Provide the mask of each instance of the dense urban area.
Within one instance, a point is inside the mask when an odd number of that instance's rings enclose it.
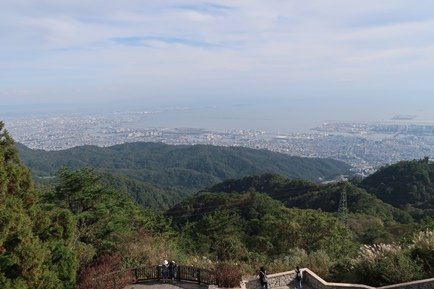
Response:
[[[258,149],[264,149],[296,156],[307,157],[331,158],[343,161],[353,166],[354,172],[362,176],[368,175],[383,165],[394,163],[401,160],[410,160],[434,156],[434,124],[411,123],[411,118],[397,116],[389,122],[379,123],[346,122],[330,123],[323,123],[306,133],[271,134],[267,131],[252,129],[213,131],[201,128],[149,127],[142,125],[144,119],[151,117],[147,111],[142,112],[123,112],[94,114],[88,113],[78,113],[58,115],[38,115],[23,117],[16,117],[5,120],[6,127],[16,141],[33,149],[54,150],[61,150],[77,146],[88,145],[95,145],[104,147],[129,142],[160,142],[173,145],[185,145],[206,144],[220,146],[237,146]]]

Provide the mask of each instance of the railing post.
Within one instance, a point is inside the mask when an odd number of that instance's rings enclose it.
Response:
[[[139,281],[138,280],[138,270],[136,267],[134,270],[135,282]]]
[[[201,277],[200,270],[198,267],[197,272],[197,276],[199,284],[201,283]]]
[[[178,270],[178,274],[177,276],[179,283],[181,280],[181,266],[183,265],[178,265],[177,270]]]
[[[180,283],[181,280],[181,269],[179,264],[176,268],[177,274],[177,278]]]
[[[160,267],[161,266],[157,265],[157,280],[160,281]]]

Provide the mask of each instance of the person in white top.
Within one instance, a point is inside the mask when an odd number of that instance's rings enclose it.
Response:
[[[167,283],[168,282],[169,264],[167,260],[164,260],[163,264],[162,264],[161,268],[163,283]]]

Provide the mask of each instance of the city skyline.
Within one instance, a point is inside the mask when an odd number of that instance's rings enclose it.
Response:
[[[434,69],[434,17],[431,12],[434,6],[431,1],[378,1],[350,2],[341,0],[321,1],[189,1],[64,1],[58,2],[37,0],[33,1],[9,1],[3,4],[0,14],[0,28],[3,33],[0,48],[1,99],[3,107],[7,105],[57,104],[61,105],[136,102],[159,105],[170,102],[176,105],[266,102],[270,101],[283,102],[290,100],[333,101],[350,107],[364,99],[384,103],[393,101],[396,108],[391,114],[411,113],[430,106],[434,84],[430,79]],[[404,111],[409,103],[419,103],[413,111]]]
[[[331,158],[345,162],[351,166],[353,171],[362,176],[372,173],[381,166],[405,160],[421,159],[427,157],[433,160],[434,150],[434,124],[413,122],[413,116],[402,115],[387,121],[379,122],[344,122],[319,124],[307,131],[279,132],[261,127],[246,129],[239,129],[243,120],[218,118],[218,113],[211,117],[211,122],[205,117],[209,111],[204,114],[194,110],[167,110],[169,111],[141,112],[136,111],[104,113],[89,112],[62,114],[33,115],[8,121],[6,127],[17,142],[34,149],[51,151],[56,150],[65,150],[73,147],[94,145],[101,147],[108,147],[120,144],[135,142],[159,142],[171,145],[206,145],[240,147],[272,151],[302,157]],[[261,125],[271,120],[261,119],[257,123],[255,119],[247,119],[246,124],[256,123]],[[192,119],[200,120],[193,123],[193,128],[181,125]],[[219,130],[217,126],[212,129],[206,125],[207,121],[211,126],[221,122]],[[175,122],[166,120],[169,118],[176,119],[179,126],[170,126]],[[179,116],[194,113],[190,116]]]

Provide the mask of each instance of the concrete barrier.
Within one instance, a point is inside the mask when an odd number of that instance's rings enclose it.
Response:
[[[303,283],[314,289],[434,289],[434,278],[426,279],[403,283],[378,287],[374,287],[361,284],[337,283],[327,282],[307,268],[300,269],[303,273]],[[269,289],[288,286],[294,284],[295,271],[290,271],[268,275],[269,285]],[[260,289],[261,287],[259,279],[257,277],[248,279],[242,281],[241,288],[244,289]]]

